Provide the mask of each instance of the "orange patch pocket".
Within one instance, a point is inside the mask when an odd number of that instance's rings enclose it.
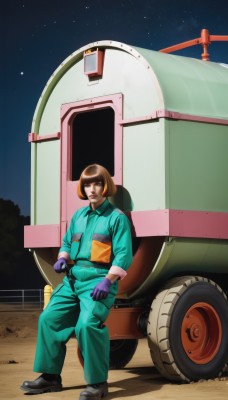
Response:
[[[96,240],[92,240],[91,259],[92,262],[108,263],[110,262],[111,254],[111,243],[104,243]]]

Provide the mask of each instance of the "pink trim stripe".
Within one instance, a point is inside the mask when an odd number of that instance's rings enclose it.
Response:
[[[60,226],[58,225],[35,225],[31,226],[25,226],[24,229],[24,247],[33,249],[36,248],[56,247],[60,247],[61,243],[60,232]]]
[[[175,210],[163,209],[165,210],[141,211],[133,211],[128,215],[132,223],[134,235],[139,237],[152,236],[172,236],[181,237],[204,238],[224,239],[228,239],[228,212],[212,212],[202,211],[180,210]]]
[[[195,115],[186,114],[173,111],[165,110],[157,110],[152,113],[152,114],[134,118],[122,120],[120,122],[121,125],[135,124],[143,122],[149,122],[149,121],[161,118],[166,118],[178,120],[184,120],[188,121],[201,122],[217,124],[222,125],[228,125],[228,120],[220,118],[214,118],[206,117]]]
[[[60,132],[57,132],[57,133],[46,135],[44,135],[40,136],[39,134],[35,133],[29,133],[28,138],[28,142],[40,142],[47,141],[56,140],[60,139]]]
[[[219,239],[228,239],[228,213],[222,212],[191,211],[191,210],[182,211],[174,210],[169,211],[170,218],[169,216],[170,225],[169,236],[190,237],[212,238]]]
[[[133,236],[141,237],[152,236],[169,236],[169,210],[163,210],[141,211],[133,211],[127,214],[132,223],[132,232]]]
[[[141,237],[156,236],[165,236],[214,239],[228,239],[228,212],[210,212],[202,211],[180,210],[173,210],[165,209],[163,210],[141,211],[134,211],[127,214],[132,223],[132,232],[133,236]],[[36,248],[55,247],[59,248],[61,246],[60,225],[37,225],[33,226],[25,226],[24,231],[24,247],[33,249]],[[118,267],[115,266],[111,267],[112,271]]]

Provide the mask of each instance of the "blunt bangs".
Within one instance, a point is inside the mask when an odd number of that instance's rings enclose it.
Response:
[[[107,169],[102,166],[98,164],[92,164],[85,168],[81,174],[77,190],[78,197],[82,199],[87,199],[87,197],[84,190],[84,183],[98,182],[102,182],[104,189],[102,195],[104,197],[109,197],[113,196],[116,192],[116,186]]]

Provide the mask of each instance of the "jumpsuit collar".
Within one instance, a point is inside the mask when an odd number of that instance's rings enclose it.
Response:
[[[87,212],[86,210],[86,214],[88,214],[92,212],[96,213],[100,215],[103,213],[109,204],[109,201],[106,197],[106,199],[99,207],[94,210],[89,206],[88,207]]]

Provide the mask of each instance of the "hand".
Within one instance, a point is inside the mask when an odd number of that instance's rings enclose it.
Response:
[[[59,258],[57,262],[54,264],[54,268],[55,272],[60,273],[64,272],[66,270],[67,266],[67,261],[64,257],[60,257],[62,258]]]
[[[96,300],[105,299],[107,296],[109,292],[111,284],[111,282],[108,278],[104,278],[101,282],[96,285],[91,294],[91,298],[92,296],[93,300]]]

